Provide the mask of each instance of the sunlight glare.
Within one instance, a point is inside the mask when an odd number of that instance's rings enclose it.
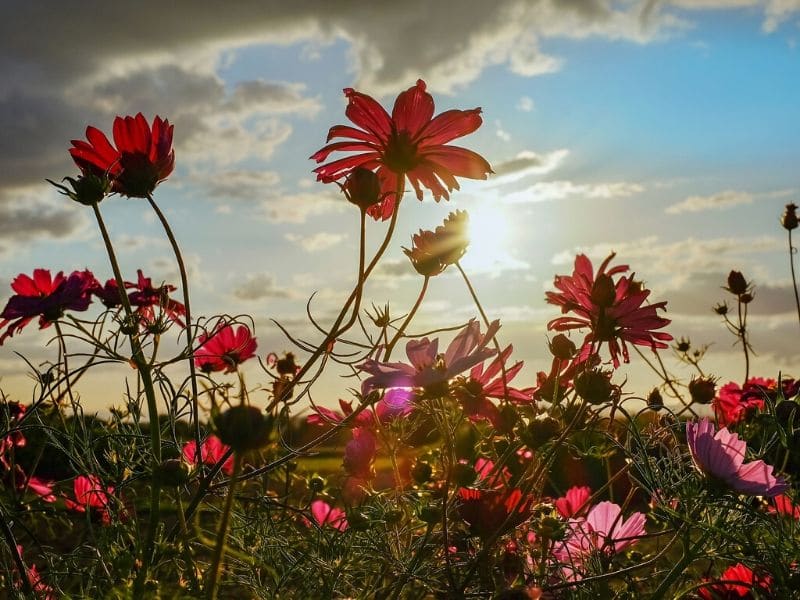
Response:
[[[509,255],[510,221],[506,213],[494,206],[486,208],[476,208],[468,210],[470,219],[469,230],[470,243],[465,256],[461,262],[465,269],[474,272],[494,272],[510,266],[514,261]]]

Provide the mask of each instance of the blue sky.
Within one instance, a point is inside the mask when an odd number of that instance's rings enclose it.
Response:
[[[421,284],[399,249],[418,228],[433,228],[452,210],[465,207],[481,225],[464,262],[490,315],[502,321],[501,343],[511,342],[529,365],[520,378],[526,386],[547,366],[545,323],[558,314],[542,300],[556,273],[569,273],[575,252],[582,251],[598,262],[613,249],[653,290],[652,300],[668,300],[669,333],[709,345],[708,369],[726,381],[743,377],[742,356],[710,307],[726,297],[721,287],[730,268],[741,269],[757,286],[752,323],[757,375],[772,377],[796,364],[797,321],[790,284],[785,233],[777,223],[785,203],[799,200],[800,107],[800,1],[623,2],[587,0],[569,4],[504,0],[489,14],[482,2],[465,2],[460,12],[422,1],[395,5],[353,2],[336,11],[326,2],[289,6],[284,3],[243,2],[223,14],[211,3],[194,3],[191,24],[178,8],[159,8],[159,20],[146,19],[147,2],[138,10],[89,2],[67,15],[59,5],[7,5],[2,27],[0,114],[7,135],[0,145],[0,231],[0,290],[18,273],[44,267],[55,271],[89,267],[102,279],[111,276],[90,213],[60,197],[42,181],[75,173],[65,150],[89,123],[109,132],[115,114],[158,114],[175,122],[176,172],[155,191],[189,259],[195,313],[250,313],[256,323],[260,354],[292,348],[270,321],[277,318],[299,336],[313,335],[304,317],[306,299],[315,292],[314,311],[324,323],[349,291],[356,266],[357,216],[333,187],[315,183],[308,157],[324,144],[329,126],[345,123],[343,87],[356,87],[390,107],[396,95],[423,77],[440,110],[482,106],[484,125],[459,143],[483,154],[499,173],[488,181],[465,181],[450,203],[405,201],[392,248],[368,289],[369,301],[391,303],[394,315],[407,312]],[[139,266],[156,279],[178,282],[168,246],[143,202],[113,197],[102,204],[130,279]],[[16,350],[38,363],[53,359],[55,350],[33,326],[0,347],[1,386],[14,397],[25,399],[31,387]],[[450,272],[435,280],[415,331],[458,324],[476,313],[460,280]],[[121,402],[123,370],[88,377],[81,392],[96,409]],[[656,381],[635,363],[618,376],[630,378],[630,391],[642,394]],[[323,403],[334,402],[350,384],[332,372],[316,396]],[[78,35],[92,11],[103,11],[108,26],[90,35]],[[384,225],[370,223],[370,242],[378,241]],[[252,368],[247,374],[253,386],[266,379]],[[689,374],[666,354],[668,364],[679,376]]]

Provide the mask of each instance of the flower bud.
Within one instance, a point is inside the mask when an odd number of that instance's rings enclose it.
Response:
[[[61,180],[70,183],[71,189],[64,185],[58,184],[48,179],[47,181],[58,189],[60,193],[79,203],[89,206],[99,203],[110,193],[112,185],[110,180],[105,175],[100,176],[87,172],[77,178],[66,177]]]
[[[327,482],[324,478],[317,474],[315,474],[309,479],[308,484],[309,489],[313,492],[317,493],[322,491],[325,487]]]
[[[724,316],[728,313],[729,309],[729,308],[726,302],[721,302],[723,303],[719,303],[713,307],[714,312],[720,316]]]
[[[163,486],[176,487],[183,485],[188,482],[191,469],[190,465],[182,460],[176,458],[162,461],[157,468],[156,475],[158,479]]]
[[[749,285],[742,273],[739,271],[731,270],[728,276],[726,289],[733,294],[738,296],[748,292]]]
[[[660,410],[664,407],[664,403],[663,398],[658,388],[653,388],[647,398],[647,402],[648,408],[656,412]]]
[[[549,349],[553,356],[562,360],[569,360],[573,358],[577,351],[575,343],[563,334],[557,334],[549,343]]]
[[[681,337],[680,341],[676,344],[675,349],[681,353],[685,353],[689,351],[691,347],[690,340],[685,338]]]
[[[526,444],[532,449],[536,450],[548,442],[556,437],[561,429],[561,425],[559,421],[552,417],[547,417],[540,419],[532,419],[526,428],[524,436]]]
[[[693,403],[704,405],[710,404],[714,400],[716,389],[716,382],[713,378],[705,377],[700,377],[691,379],[688,387]]]
[[[790,231],[798,227],[798,218],[796,212],[797,207],[794,203],[790,203],[786,205],[784,214],[783,215],[781,221],[782,226],[787,230]]]
[[[616,291],[614,283],[611,277],[605,274],[601,274],[597,278],[594,283],[591,294],[591,299],[593,303],[600,307],[607,308],[612,306],[616,297]]]
[[[754,297],[753,293],[747,293],[741,294],[739,297],[739,301],[743,304],[748,304],[753,301]]]
[[[272,420],[257,407],[245,405],[238,405],[216,415],[213,419],[213,424],[222,443],[228,445],[236,452],[243,452],[260,449],[268,444],[272,426]]]
[[[431,466],[428,462],[417,460],[414,465],[411,471],[411,476],[417,484],[423,484],[429,481],[433,473],[433,470]]]
[[[574,379],[574,389],[578,395],[590,404],[601,404],[610,400],[615,394],[615,387],[611,382],[611,373],[600,370],[589,370],[581,373]]]
[[[381,185],[377,174],[371,170],[361,167],[355,167],[348,175],[342,189],[348,201],[365,210],[377,203],[381,201]]]

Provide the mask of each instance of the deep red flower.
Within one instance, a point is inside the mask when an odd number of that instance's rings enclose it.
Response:
[[[745,600],[764,597],[771,597],[771,587],[772,579],[770,575],[753,573],[753,570],[741,563],[737,563],[723,572],[718,579],[705,586],[697,589],[699,596],[705,600]],[[758,592],[758,596],[752,594],[753,589]]]
[[[195,351],[195,363],[198,368],[205,373],[218,372],[232,373],[237,369],[238,365],[255,356],[257,344],[249,328],[245,325],[240,325],[235,329],[230,325],[224,325],[217,328],[209,334],[201,334],[198,339],[200,347]]]
[[[154,288],[151,278],[144,276],[142,270],[138,268],[136,285],[125,282],[125,287],[129,287],[135,290],[128,294],[130,304],[135,310],[143,323],[152,323],[156,318],[154,307],[159,307],[167,317],[182,327],[185,326],[181,318],[186,314],[185,306],[181,303],[170,298],[169,294],[176,291],[176,286],[165,284]]]
[[[109,524],[111,519],[109,510],[109,506],[115,490],[113,486],[104,486],[97,476],[91,474],[87,476],[81,475],[75,478],[73,485],[74,500],[66,498],[65,503],[68,509],[80,512],[87,512],[87,510],[99,515],[100,519],[103,524]]]
[[[631,277],[622,276],[615,282],[612,276],[629,270],[625,264],[605,270],[616,254],[611,253],[600,266],[595,275],[590,259],[581,254],[576,257],[573,274],[569,276],[557,275],[553,282],[558,291],[545,293],[547,302],[561,307],[562,313],[573,313],[573,316],[560,317],[549,322],[548,329],[559,331],[589,328],[580,355],[584,357],[597,351],[602,344],[607,343],[615,369],[621,363],[618,356],[622,355],[624,362],[629,362],[628,343],[650,347],[654,350],[668,347],[665,342],[673,339],[671,335],[653,330],[664,328],[671,321],[657,315],[658,309],[665,310],[666,302],[644,304],[651,292]]]
[[[593,493],[589,486],[573,486],[567,490],[564,496],[555,500],[555,505],[558,512],[562,517],[567,518],[577,517],[588,511],[588,501]]]
[[[173,127],[168,120],[156,116],[151,127],[141,112],[134,116],[116,117],[113,126],[114,147],[104,133],[95,127],[89,126],[86,130],[86,137],[88,141],[72,140],[73,147],[69,151],[76,164],[83,172],[101,176],[107,175],[112,181],[112,191],[131,197],[146,197],[151,194],[157,185],[173,172],[175,158],[172,146],[173,134]]]
[[[50,271],[45,269],[35,269],[32,277],[20,273],[12,282],[11,287],[17,293],[10,298],[6,306],[0,315],[0,328],[8,326],[7,330],[0,336],[0,345],[9,337],[20,331],[34,318],[38,316],[40,329],[46,328],[53,322],[61,318],[66,310],[85,311],[91,302],[91,291],[98,283],[90,271],[74,271],[66,278],[61,271],[52,277]]]
[[[771,499],[770,503],[766,509],[772,514],[778,514],[798,520],[800,520],[800,505],[793,502],[789,496],[785,494],[781,494]]]
[[[483,538],[487,538],[502,531],[506,531],[517,526],[526,520],[530,515],[532,498],[524,496],[520,489],[482,489],[460,488],[458,510],[461,517],[470,527],[471,532]]]
[[[359,128],[341,125],[330,128],[327,142],[335,138],[347,138],[347,141],[330,143],[310,157],[318,163],[323,162],[334,151],[359,152],[315,168],[318,180],[327,183],[340,180],[358,166],[376,172],[380,180],[383,200],[368,209],[368,213],[375,218],[388,219],[394,212],[397,201],[395,197],[398,184],[407,177],[414,188],[418,199],[422,201],[422,186],[430,189],[436,202],[442,198],[449,199],[449,192],[460,188],[455,176],[484,180],[492,171],[488,162],[475,152],[457,146],[447,145],[450,141],[474,132],[482,123],[480,107],[470,110],[448,110],[434,117],[434,100],[427,92],[425,82],[419,79],[416,85],[398,95],[391,115],[372,97],[349,88],[343,89],[349,103],[344,114]]]
[[[730,382],[721,387],[713,402],[713,406],[720,426],[734,425],[744,420],[757,411],[764,409],[765,398],[770,397],[774,402],[777,398],[780,391],[785,398],[790,398],[797,394],[798,382],[792,379],[782,379],[780,390],[777,381],[770,378],[750,377],[742,388],[736,382]]]
[[[229,449],[218,437],[212,434],[207,437],[201,444],[200,455],[200,462],[213,467],[225,454]],[[188,441],[182,448],[182,455],[185,461],[191,465],[197,464],[197,446],[195,441]],[[229,476],[233,473],[233,457],[232,455],[222,464],[222,472]]]

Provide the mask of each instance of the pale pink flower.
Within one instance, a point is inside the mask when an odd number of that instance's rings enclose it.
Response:
[[[743,465],[747,444],[724,426],[715,434],[715,427],[706,417],[697,422],[688,421],[686,425],[687,441],[694,465],[700,472],[713,479],[721,481],[734,490],[745,495],[774,497],[785,492],[789,486],[782,478],[773,475],[773,467],[760,460],[752,461]]]
[[[576,516],[580,513],[585,513],[587,507],[587,503],[592,493],[590,486],[573,486],[567,490],[566,494],[555,501],[555,506],[560,515],[565,518],[571,518]]]
[[[333,507],[323,500],[316,500],[311,503],[311,514],[314,521],[321,527],[327,525],[341,532],[345,531],[348,525],[344,511],[338,508]]]
[[[555,547],[552,554],[560,561],[569,564],[581,564],[584,558],[598,551],[608,556],[613,556],[638,541],[645,533],[645,514],[636,511],[626,519],[622,518],[620,506],[607,500],[594,506],[589,512],[586,518],[570,519],[570,532],[566,540]]]

